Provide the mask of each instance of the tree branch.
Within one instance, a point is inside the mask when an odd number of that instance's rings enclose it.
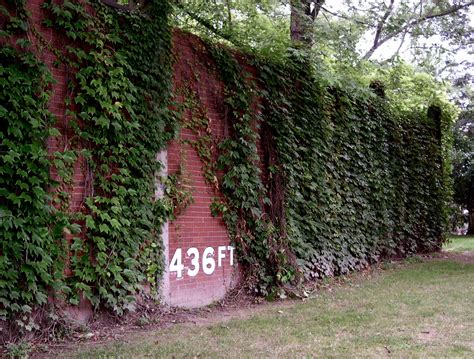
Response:
[[[232,18],[231,7],[230,0],[225,0],[225,2],[227,13],[228,28],[232,31]]]
[[[313,23],[315,19],[318,15],[321,9],[323,4],[324,4],[325,0],[317,0],[315,1],[314,2],[314,7],[312,11],[310,9],[310,3],[309,5],[309,9],[310,15],[313,21]]]
[[[437,74],[440,75],[445,71],[451,68],[463,65],[463,64],[470,63],[466,60],[464,60],[458,63],[454,62],[452,63],[448,63],[443,67],[437,71]]]
[[[469,3],[456,5],[442,12],[434,14],[428,14],[418,19],[418,23],[431,19],[444,16],[449,15],[463,9],[468,7],[474,4],[474,1],[470,1]]]
[[[402,36],[400,43],[395,53],[389,58],[381,62],[381,63],[385,64],[390,62],[397,57],[400,52],[401,49],[405,41],[408,31],[405,31]]]
[[[397,49],[395,54],[393,55],[396,56],[399,54],[399,53],[405,41],[406,36],[408,32],[409,31],[405,31],[402,36],[402,38],[398,48]]]
[[[331,15],[337,17],[354,22],[356,22],[356,23],[370,27],[372,27],[374,26],[366,22],[356,19],[350,17],[345,15],[336,13],[332,11],[331,11],[323,6],[319,7],[325,12],[326,12]]]
[[[214,27],[208,20],[203,18],[189,10],[186,7],[180,0],[174,0],[174,4],[192,19],[202,26],[216,35],[238,47],[242,46],[239,42],[232,38],[230,34]]]
[[[374,40],[374,45],[367,52],[363,57],[364,60],[368,60],[372,55],[376,49],[386,42],[392,39],[398,35],[403,32],[408,32],[409,29],[420,24],[424,22],[432,19],[449,15],[454,13],[458,11],[469,7],[474,4],[474,1],[470,1],[464,4],[455,5],[443,11],[436,13],[428,13],[424,15],[420,16],[416,19],[407,23],[403,26],[397,31],[393,33],[388,35],[382,39],[378,38],[376,43]],[[382,18],[381,22],[384,20]]]
[[[377,26],[375,35],[372,47],[369,50],[364,56],[363,59],[366,60],[370,57],[379,46],[380,37],[384,26],[387,20],[391,14],[393,10],[394,2],[396,0],[390,0],[390,3],[382,18],[379,22]]]

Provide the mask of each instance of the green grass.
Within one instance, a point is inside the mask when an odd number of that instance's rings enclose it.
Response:
[[[445,250],[451,252],[461,252],[470,251],[474,252],[474,235],[470,235],[468,236],[449,236],[448,239],[448,243],[442,248]]]
[[[268,305],[243,319],[222,320],[210,325],[179,324],[169,329],[138,333],[126,338],[126,342],[110,342],[100,347],[79,347],[75,353],[64,353],[64,357],[92,358],[105,357],[141,358],[145,357],[182,358],[204,357],[221,358],[308,358],[324,357],[345,358],[361,357],[368,358],[393,357],[397,358],[430,357],[474,357],[474,264],[464,264],[452,261],[432,260],[428,261],[413,261],[402,266],[389,264],[385,269],[363,274],[356,274],[344,280],[343,284],[317,293],[314,297],[304,302],[289,302],[282,305]]]

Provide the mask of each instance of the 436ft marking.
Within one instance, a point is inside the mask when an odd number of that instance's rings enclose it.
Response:
[[[212,275],[217,267],[221,267],[223,259],[228,257],[230,260],[230,265],[232,266],[234,261],[233,257],[234,251],[234,247],[230,246],[218,246],[216,251],[213,247],[205,248],[201,257],[199,250],[195,247],[191,247],[186,251],[186,255],[191,258],[190,266],[187,269],[186,274],[191,277],[193,277],[197,275],[201,269],[207,275]],[[182,257],[182,248],[177,248],[169,264],[169,272],[177,272],[177,278],[182,278],[185,268]],[[215,259],[217,255],[217,264]]]

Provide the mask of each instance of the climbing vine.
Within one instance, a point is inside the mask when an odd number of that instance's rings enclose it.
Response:
[[[302,272],[307,279],[342,274],[366,267],[384,257],[407,255],[439,248],[443,239],[446,173],[442,170],[441,145],[441,129],[450,118],[432,118],[427,108],[404,112],[398,110],[386,99],[382,82],[374,81],[369,88],[349,92],[340,87],[325,87],[312,72],[310,64],[296,57],[285,63],[277,63],[264,59],[252,59],[258,74],[248,74],[231,51],[208,43],[207,50],[213,59],[216,71],[224,84],[224,99],[230,135],[218,144],[216,156],[205,152],[193,143],[206,169],[206,179],[218,178],[218,187],[223,196],[217,197],[211,207],[212,214],[223,216],[230,236],[236,246],[239,260],[249,287],[254,293],[272,296],[282,288],[294,290]],[[204,105],[197,100],[187,107],[194,109],[194,116],[183,126],[193,129],[199,140],[205,141],[204,151],[209,151],[211,140],[206,134],[208,125]]]
[[[61,36],[67,44],[56,44],[45,40],[32,23],[23,1],[12,1],[1,7],[2,27],[1,73],[1,161],[0,222],[2,250],[1,315],[3,319],[31,311],[33,306],[45,304],[49,295],[62,294],[70,304],[78,304],[82,295],[96,306],[106,306],[120,314],[126,309],[133,309],[135,297],[148,282],[155,291],[162,271],[160,228],[172,211],[164,200],[154,199],[155,175],[161,168],[155,156],[176,133],[176,115],[170,108],[171,76],[171,33],[167,21],[170,8],[168,2],[154,1],[139,10],[125,13],[109,8],[98,1],[45,1],[43,24]],[[65,101],[70,148],[53,153],[47,151],[47,140],[63,134],[56,128],[56,120],[49,111],[51,73],[38,57],[41,53],[38,45],[56,55],[55,66],[65,66],[69,74],[68,92]],[[70,213],[68,189],[71,184],[71,166],[82,158],[88,179],[87,192],[79,213]],[[24,315],[26,329],[34,329],[35,325]],[[34,47],[29,41],[35,38]]]
[[[65,234],[77,230],[77,226],[70,224],[67,213],[60,210],[64,199],[59,191],[55,193],[53,189],[58,187],[58,183],[52,176],[50,170],[51,163],[55,164],[57,174],[66,180],[69,173],[67,169],[75,159],[74,154],[68,151],[48,153],[45,145],[48,138],[56,138],[61,134],[54,126],[55,119],[48,109],[52,76],[44,64],[36,58],[34,46],[27,35],[28,26],[28,15],[24,7],[24,1],[11,1],[0,6],[0,14],[2,25],[0,41],[2,45],[0,52],[0,155],[0,252],[0,318],[4,320],[13,317],[16,326],[26,330],[33,330],[36,326],[30,315],[35,305],[45,305],[49,296],[66,290],[62,275],[66,261],[67,247],[64,238]]]
[[[287,238],[298,259],[298,263],[307,278],[319,278],[327,275],[342,274],[365,267],[385,256],[403,256],[422,251],[431,251],[441,247],[446,216],[442,214],[446,198],[442,193],[447,176],[442,170],[441,147],[441,127],[450,120],[447,115],[443,120],[429,115],[429,108],[424,108],[408,113],[396,111],[385,97],[382,83],[375,81],[370,88],[350,93],[341,88],[322,86],[307,64],[295,58],[285,65],[275,65],[257,60],[264,100],[263,117],[276,144],[279,164],[278,169],[283,178],[284,210]]]
[[[77,236],[72,243],[70,264],[73,275],[67,279],[72,288],[70,302],[77,304],[81,293],[96,306],[104,304],[120,314],[125,309],[133,309],[135,296],[146,282],[156,285],[162,270],[160,228],[170,212],[163,201],[153,199],[154,175],[160,170],[156,155],[174,135],[176,122],[173,113],[168,109],[170,86],[170,32],[167,22],[169,4],[155,1],[139,11],[122,14],[95,1],[90,3],[92,10],[88,10],[87,3],[46,1],[43,6],[49,13],[45,24],[56,31],[63,31],[70,42],[60,56],[74,71],[74,76],[69,85],[73,92],[68,100],[70,121],[78,135],[93,182],[82,209],[87,240]]]
[[[228,50],[221,47],[213,47],[210,51],[221,79],[225,85],[224,94],[230,128],[230,135],[219,143],[219,155],[217,159],[217,168],[223,172],[220,182],[224,199],[217,199],[213,204],[213,213],[222,214],[230,236],[236,245],[238,258],[243,267],[249,289],[258,295],[273,296],[277,285],[288,283],[297,278],[297,268],[294,262],[294,257],[278,226],[267,213],[264,207],[272,205],[263,181],[257,145],[260,140],[258,129],[262,120],[256,110],[256,84],[251,74],[246,72],[236,59]]]

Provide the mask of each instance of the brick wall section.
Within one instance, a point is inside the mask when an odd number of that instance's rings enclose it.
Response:
[[[208,304],[223,297],[239,278],[234,266],[237,262],[235,256],[231,266],[229,249],[224,252],[225,256],[218,267],[218,247],[227,248],[230,244],[225,225],[221,218],[214,218],[210,212],[210,205],[215,195],[210,185],[206,183],[203,174],[201,161],[196,151],[190,145],[184,144],[178,139],[171,142],[167,150],[168,166],[168,173],[172,174],[181,167],[185,169],[192,190],[194,201],[177,219],[169,223],[169,239],[166,258],[171,259],[177,248],[182,249],[184,270],[182,278],[178,278],[176,272],[169,273],[168,284],[165,288],[164,299],[172,305],[193,307]],[[198,37],[176,30],[173,37],[174,73],[174,82],[176,91],[181,85],[192,88],[204,107],[210,120],[213,137],[217,141],[227,134],[225,109],[223,103],[223,84],[219,79],[211,58],[206,52],[204,44]],[[68,79],[74,74],[63,64],[55,65],[56,57],[45,44],[50,44],[57,48],[64,48],[69,42],[62,34],[43,26],[44,13],[41,7],[44,0],[29,0],[26,5],[31,14],[31,24],[44,40],[37,47],[42,51],[37,55],[49,68],[55,80],[52,86],[52,95],[49,108],[57,120],[57,127],[63,136],[59,138],[49,138],[48,149],[51,154],[74,146],[78,149],[79,143],[71,143],[72,133],[69,127],[64,102],[67,95]],[[89,175],[84,159],[79,158],[74,167],[73,182],[67,190],[70,194],[70,210],[74,212],[81,211],[88,192]],[[215,252],[213,258],[217,264],[212,274],[205,274],[202,269],[202,257],[204,250],[211,246]],[[193,268],[190,257],[185,254],[190,247],[198,248],[200,257],[198,274],[192,277],[187,274],[187,270]],[[178,138],[193,140],[197,139],[190,129],[182,129]],[[90,311],[87,303],[82,303],[85,312]],[[37,41],[34,36],[30,36],[33,41]],[[55,170],[51,174],[56,177]],[[249,66],[248,71],[253,71]]]
[[[48,142],[48,149],[51,154],[57,151],[61,152],[72,146],[78,146],[78,144],[72,144],[71,141],[73,134],[68,123],[66,112],[65,99],[68,91],[67,86],[69,79],[72,75],[70,70],[65,64],[54,64],[58,57],[48,48],[48,44],[55,48],[64,48],[68,43],[67,39],[62,34],[43,26],[42,22],[45,16],[42,8],[43,0],[28,0],[27,7],[31,15],[31,20],[30,24],[41,36],[43,40],[38,43],[36,36],[30,36],[30,40],[36,43],[38,49],[42,50],[37,56],[43,63],[47,65],[53,76],[55,82],[52,86],[52,95],[50,101],[49,109],[57,119],[56,126],[60,131],[63,137],[58,138],[50,138]],[[85,169],[85,162],[83,158],[79,158],[73,169],[72,184],[66,188],[70,195],[70,210],[74,212],[81,211],[86,192],[86,182],[87,172]],[[52,172],[53,178],[57,178],[56,173],[53,167]],[[68,240],[72,240],[72,235],[66,235]]]
[[[208,304],[215,300],[222,298],[235,281],[234,267],[230,265],[230,251],[224,251],[225,256],[222,260],[221,266],[217,266],[218,256],[217,251],[219,247],[226,247],[230,245],[225,225],[222,220],[211,215],[210,206],[215,195],[213,188],[205,180],[202,169],[203,165],[196,150],[190,144],[182,144],[179,139],[196,140],[197,136],[189,129],[181,129],[178,140],[173,141],[168,148],[168,174],[176,173],[181,167],[192,188],[194,202],[169,225],[169,258],[171,259],[177,248],[182,248],[185,269],[182,277],[178,278],[176,272],[170,272],[169,277],[169,303],[174,305],[195,306]],[[179,95],[183,88],[192,89],[198,99],[198,103],[204,107],[210,122],[213,138],[217,141],[224,136],[227,131],[226,127],[225,110],[223,103],[223,89],[224,85],[219,79],[211,59],[206,52],[204,44],[199,38],[176,30],[173,39],[173,54],[176,61],[174,65],[174,86],[178,101],[184,101]],[[191,246],[198,249],[201,259],[205,248],[211,247],[215,250],[214,259],[216,263],[215,271],[211,274],[205,274],[202,269],[202,260],[198,261],[201,267],[197,275],[192,277],[187,275],[187,269],[191,268],[191,258],[185,253]],[[188,118],[191,114],[188,110],[185,114]],[[234,257],[234,266],[236,261]]]

